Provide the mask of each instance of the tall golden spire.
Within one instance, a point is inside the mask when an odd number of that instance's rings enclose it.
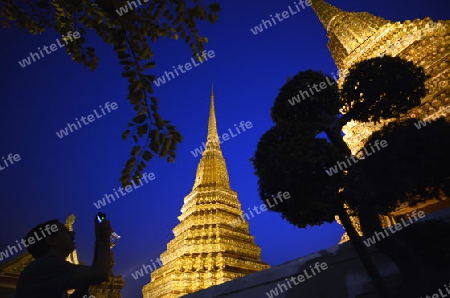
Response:
[[[243,213],[236,191],[231,190],[225,160],[222,155],[217,130],[214,103],[214,92],[212,89],[206,148],[199,163],[192,192],[184,198],[184,203],[179,218],[180,222],[173,230],[175,238],[168,243],[167,250],[159,257],[164,265],[151,273],[151,282],[143,287],[143,298],[177,297],[229,281],[270,267],[261,260],[261,250],[250,234],[248,222],[249,215]]]
[[[346,13],[342,10],[341,10],[330,4],[329,4],[322,0],[311,0],[312,4],[312,7],[321,22],[325,28],[326,29],[328,30],[328,26],[331,20],[332,20],[340,14]]]
[[[210,187],[214,185],[224,189],[230,189],[229,178],[224,158],[221,151],[217,129],[214,102],[214,91],[212,88],[210,110],[208,124],[208,129],[207,140],[203,154],[198,166],[193,190],[199,187]]]
[[[207,141],[210,142],[214,142],[219,143],[218,134],[217,129],[215,112],[214,101],[214,86],[212,85],[210,108],[210,111],[208,125],[208,132]]]
[[[378,32],[380,28],[387,24],[391,24],[392,22],[365,12],[347,12],[339,9],[334,6],[329,4],[322,0],[311,0],[313,9],[326,30],[329,38],[328,47],[333,57],[335,62],[340,70],[344,69],[343,60],[359,48],[358,47],[372,36]]]

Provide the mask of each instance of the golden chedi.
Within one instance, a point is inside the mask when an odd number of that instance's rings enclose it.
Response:
[[[235,191],[231,190],[225,160],[222,155],[217,131],[214,104],[214,94],[212,92],[206,148],[199,163],[192,192],[184,198],[184,203],[179,218],[180,222],[173,230],[175,238],[168,243],[167,250],[159,256],[164,265],[151,273],[151,282],[143,287],[143,298],[170,297],[177,297],[242,277],[248,274],[270,268],[267,264],[261,261],[261,248],[254,243],[254,238],[250,235],[248,222],[244,220],[235,220],[242,217],[243,212]]]
[[[384,55],[397,56],[421,66],[430,77],[426,82],[428,93],[423,99],[421,105],[402,115],[401,119],[415,118],[423,119],[450,105],[450,92],[449,88],[450,68],[450,21],[444,20],[435,22],[429,18],[400,22],[393,22],[370,14],[366,12],[351,12],[343,11],[321,0],[311,0],[313,9],[326,30],[328,38],[328,47],[339,71],[340,77],[338,82],[340,87],[351,66],[360,61]],[[381,128],[382,124],[378,125],[354,121],[350,121],[343,127],[344,139],[354,155],[360,149],[371,134]],[[431,200],[412,208],[404,204],[392,213],[390,217],[382,217],[383,226],[393,225],[400,218],[413,209],[420,209],[428,213],[450,206],[449,199],[443,201]],[[348,237],[345,234],[341,242],[347,241]],[[358,220],[354,219],[355,226],[359,228]],[[450,118],[450,113],[445,116]]]

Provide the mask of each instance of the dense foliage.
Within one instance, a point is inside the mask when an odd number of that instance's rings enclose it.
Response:
[[[334,215],[338,215],[364,265],[382,297],[389,297],[388,293],[364,246],[350,221],[345,205],[358,216],[363,233],[369,236],[382,229],[379,215],[395,209],[399,203],[407,202],[413,205],[418,202],[450,195],[450,169],[444,165],[450,164],[449,124],[443,120],[436,121],[418,129],[415,124],[419,119],[402,120],[401,115],[419,104],[426,93],[424,69],[397,57],[384,56],[363,61],[353,66],[345,79],[342,90],[336,91],[336,85],[329,84],[299,103],[293,98],[313,86],[329,80],[322,73],[309,70],[297,74],[282,87],[273,105],[272,116],[275,126],[262,135],[252,160],[258,180],[260,197],[264,202],[279,191],[290,191],[291,198],[269,209],[281,213],[283,217],[295,226],[319,225],[334,220]],[[404,293],[425,293],[432,283],[427,280],[423,264],[415,253],[394,235],[377,242],[375,246],[392,259],[400,270],[403,279]],[[390,120],[378,131],[373,133],[364,143],[361,150],[353,156],[343,137],[342,127],[351,120],[376,123],[382,120]],[[372,147],[378,144],[378,150]],[[384,140],[384,146],[379,143]]]
[[[175,162],[177,144],[183,140],[179,131],[158,113],[158,99],[151,95],[154,91],[151,83],[156,77],[147,71],[156,65],[151,45],[160,38],[181,39],[190,46],[194,56],[203,61],[201,54],[208,39],[198,34],[197,21],[207,21],[214,24],[218,17],[217,13],[221,10],[218,3],[213,3],[206,6],[203,0],[147,0],[133,1],[137,7],[127,4],[131,1],[105,0],[60,0],[56,1],[44,0],[35,1],[31,0],[16,1],[12,0],[0,0],[0,25],[5,28],[17,27],[34,34],[41,34],[48,30],[55,30],[62,35],[66,36],[68,32],[78,31],[82,36],[66,45],[66,51],[74,61],[84,64],[91,70],[95,70],[100,60],[93,47],[85,44],[87,33],[95,33],[104,43],[112,45],[123,68],[122,76],[128,80],[128,100],[136,112],[136,116],[128,123],[128,129],[121,135],[124,140],[131,136],[135,144],[131,151],[131,155],[122,171],[121,181],[124,187],[134,179],[136,184],[147,163],[156,155],[162,158],[166,156],[168,162]],[[123,7],[128,7],[127,13],[118,14]]]
[[[407,61],[399,57],[382,56],[363,61],[352,66],[349,74],[346,78],[341,91],[340,101],[343,111],[350,119],[365,122],[398,117],[412,108],[420,104],[421,100],[426,94],[426,89],[423,83],[427,78],[422,67],[416,67],[413,62]]]
[[[302,227],[333,221],[338,207],[347,202],[356,212],[361,203],[377,203],[380,212],[386,213],[397,207],[398,203],[423,201],[439,195],[441,191],[448,193],[450,172],[439,166],[439,161],[447,161],[447,154],[450,143],[441,139],[450,128],[444,121],[436,121],[419,131],[414,125],[415,119],[391,122],[366,140],[363,147],[369,147],[377,141],[386,140],[388,145],[370,156],[355,162],[351,160],[352,153],[343,139],[342,127],[350,120],[370,120],[375,123],[381,119],[391,119],[418,105],[426,90],[424,84],[426,77],[422,68],[397,57],[384,56],[363,61],[352,67],[343,84],[343,89],[338,91],[336,83],[322,73],[310,70],[300,72],[282,87],[274,103],[271,115],[275,125],[262,136],[252,161],[259,179],[259,192],[263,202],[282,189],[289,191],[293,199],[273,207],[273,211],[281,212],[283,217],[296,226]],[[293,105],[292,98],[304,91],[308,91],[311,96]],[[346,160],[348,164],[336,173],[326,172],[331,167]],[[317,92],[309,88],[326,81],[326,87]],[[367,97],[360,102],[360,93]],[[353,90],[359,90],[356,98]],[[347,112],[341,115],[340,109]]]
[[[450,126],[443,118],[430,123],[418,130],[415,125],[418,119],[410,119],[402,122],[391,122],[381,130],[373,133],[365,144],[372,144],[377,140],[386,140],[388,146],[359,163],[364,171],[366,183],[352,186],[361,191],[368,185],[372,191],[380,208],[380,213],[387,214],[397,207],[399,203],[407,203],[411,206],[435,198],[441,198],[443,194],[450,196],[450,168],[443,165],[450,164],[450,138]]]

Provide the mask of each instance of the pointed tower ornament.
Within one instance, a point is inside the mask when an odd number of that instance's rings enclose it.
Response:
[[[175,238],[168,243],[167,250],[159,256],[163,265],[151,273],[151,281],[142,290],[144,298],[171,297],[179,297],[253,273],[269,268],[269,265],[261,261],[261,248],[255,244],[253,236],[250,235],[248,222],[244,219],[242,210],[236,192],[231,190],[225,160],[221,152],[217,129],[214,102],[214,92],[212,88],[206,148],[202,155],[197,170],[194,185],[191,192],[184,199],[184,203],[179,218],[180,222],[173,230]]]
[[[329,4],[322,0],[311,0],[313,9],[326,30],[329,38],[328,47],[340,71],[344,66],[344,59],[356,50],[364,42],[379,31],[380,28],[388,24],[394,24],[392,22],[365,12],[349,12],[341,10]]]
[[[450,64],[440,64],[450,56],[450,45],[448,38],[450,31],[450,20],[433,22],[430,18],[412,20],[408,20],[402,23],[389,21],[365,12],[349,12],[341,10],[327,3],[323,0],[311,0],[313,9],[326,30],[329,39],[328,47],[339,71],[338,85],[342,86],[345,76],[353,65],[361,61],[385,55],[397,56],[420,65],[430,77],[426,82],[426,88],[430,91],[422,101],[422,105],[411,110],[405,117],[424,118],[426,114],[433,114],[440,106],[444,107],[448,105],[449,87],[446,74],[449,70]],[[384,124],[376,125],[369,123],[359,124],[353,121],[348,123],[343,129],[345,135],[344,139],[354,155],[363,146],[368,137],[375,131],[379,130]]]

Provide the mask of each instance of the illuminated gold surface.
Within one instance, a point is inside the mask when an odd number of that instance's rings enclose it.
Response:
[[[225,161],[222,155],[217,130],[214,103],[214,94],[212,92],[206,148],[199,163],[192,192],[184,198],[184,203],[179,218],[180,222],[173,230],[175,238],[167,244],[167,250],[159,256],[164,265],[151,273],[151,282],[143,287],[143,298],[166,297],[177,297],[229,281],[270,267],[261,260],[261,248],[255,244],[253,236],[250,235],[248,222],[243,220],[235,228],[230,224],[243,214],[236,192],[231,190]]]
[[[429,92],[422,101],[421,105],[407,112],[401,119],[413,118],[422,119],[438,111],[440,107],[450,106],[450,92],[449,88],[450,68],[450,21],[446,20],[434,22],[429,18],[418,20],[401,22],[394,22],[377,17],[365,12],[349,12],[343,11],[321,0],[312,0],[312,7],[327,31],[329,39],[328,47],[339,70],[340,77],[338,83],[341,88],[345,76],[352,65],[358,62],[385,54],[392,56],[398,56],[423,67],[430,77],[426,82],[426,86]],[[379,125],[350,121],[343,128],[344,140],[349,146],[353,154],[360,150],[371,134],[380,129],[385,122]],[[393,212],[397,215],[405,213],[407,209],[404,205]],[[383,218],[384,226],[395,221],[391,218]],[[355,227],[360,230],[358,222],[354,219]],[[348,240],[345,234],[341,242]]]
[[[420,66],[424,67],[426,73],[432,77],[425,82],[429,92],[419,107],[413,109],[403,116],[403,118],[423,118],[438,111],[441,106],[446,106],[450,104],[449,78],[450,74],[450,20],[434,22],[428,17],[423,20],[405,21],[404,23],[388,21],[364,12],[345,12],[321,0],[312,0],[312,6],[326,30],[329,38],[328,47],[340,72],[339,86],[342,86],[344,76],[352,65],[358,62],[385,54],[397,56],[413,62]],[[344,128],[345,140],[354,154],[359,150],[370,135],[381,127],[366,123],[349,122]]]
[[[65,260],[74,264],[80,264],[79,260],[78,259],[77,251],[75,249]],[[76,218],[74,214],[71,214],[71,215],[67,217],[65,225],[69,230],[69,231],[73,231],[73,225],[75,221]]]

